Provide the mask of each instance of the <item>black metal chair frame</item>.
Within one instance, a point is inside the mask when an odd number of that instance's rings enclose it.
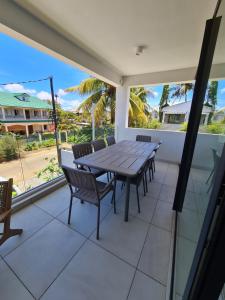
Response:
[[[108,136],[106,139],[108,147],[109,146],[112,146],[110,145],[116,144],[115,137],[113,136]]]
[[[73,154],[75,159],[77,159],[84,156],[92,153],[93,152],[92,145],[91,143],[82,143],[80,144],[74,144],[72,147]],[[76,166],[78,169],[85,170],[92,172],[95,176],[96,178],[100,176],[101,176],[106,173],[105,171],[96,169],[95,168],[85,167],[81,165],[76,164]],[[108,177],[108,174],[107,175]]]
[[[98,139],[100,140],[96,140],[91,142],[94,150],[95,152],[100,150],[106,148],[106,145],[104,139]]]
[[[63,171],[70,189],[70,201],[68,219],[68,224],[70,224],[71,215],[73,198],[75,197],[81,200],[81,202],[88,202],[95,205],[98,209],[97,214],[97,227],[96,238],[98,241],[99,237],[100,215],[101,200],[112,190],[112,202],[114,206],[114,212],[116,215],[116,201],[115,197],[116,183],[115,176],[107,183],[100,182],[96,180],[94,174],[88,171],[77,169],[73,169],[66,166],[62,166]],[[89,198],[88,200],[88,196],[92,198],[91,202]]]

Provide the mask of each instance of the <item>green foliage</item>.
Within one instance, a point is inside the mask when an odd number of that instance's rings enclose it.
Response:
[[[29,151],[38,150],[39,148],[39,143],[35,142],[30,142],[32,143],[27,143],[24,149],[25,151]]]
[[[210,81],[208,88],[207,95],[207,103],[209,103],[213,108],[214,110],[217,103],[217,95],[218,85],[218,81]]]
[[[48,163],[48,165],[37,173],[37,177],[47,182],[59,176],[64,173],[63,172],[62,169],[59,167],[58,162],[56,158],[51,158]],[[45,159],[48,161],[48,158]]]
[[[186,132],[187,130],[188,122],[184,122],[181,124],[180,131],[182,131]]]
[[[183,97],[185,97],[185,103],[187,100],[187,95],[188,91],[189,91],[193,90],[194,86],[194,84],[192,83],[180,83],[182,84],[177,84],[175,88],[173,89],[174,91],[172,95],[171,96],[172,98],[176,98],[181,99]]]
[[[18,158],[19,154],[18,149],[18,145],[19,141],[16,141],[16,138],[9,134],[5,135],[0,138],[0,161],[7,161],[12,160]]]
[[[225,125],[223,123],[219,122],[218,123],[214,123],[210,124],[205,127],[205,131],[209,133],[216,134],[224,134],[225,132]]]
[[[47,140],[41,142],[40,144],[39,142],[40,147],[51,147],[56,145],[56,143],[55,139],[52,138]]]
[[[168,105],[169,95],[170,90],[169,85],[164,85],[163,88],[162,94],[159,105],[159,121],[162,122],[163,112],[162,113],[162,108]]]
[[[159,129],[161,127],[161,123],[156,119],[153,119],[148,123],[147,128],[152,129]]]
[[[55,139],[51,138],[47,140],[43,140],[42,142],[35,142],[37,141],[27,143],[24,148],[25,151],[29,151],[38,150],[40,148],[45,148],[52,147],[56,145],[56,143]]]
[[[84,100],[78,108],[78,111],[82,110],[82,114],[85,119],[90,121],[90,117],[93,103],[95,105],[95,113],[94,111],[96,125],[97,127],[104,123],[108,119],[108,115],[110,115],[110,123],[114,125],[115,117],[115,105],[116,91],[115,87],[96,78],[91,77],[83,81],[77,86],[66,89],[67,92],[77,92],[83,96],[87,96],[86,100]],[[143,87],[130,88],[129,122],[130,126],[136,125],[137,126],[148,122],[149,112],[149,107],[147,103],[147,95],[154,96],[154,93],[150,90],[148,90]]]

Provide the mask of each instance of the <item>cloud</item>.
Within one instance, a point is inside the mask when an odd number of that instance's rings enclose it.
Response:
[[[72,109],[74,110],[81,104],[82,100],[78,99],[69,99],[67,100],[60,98],[59,101],[63,108],[66,109]]]
[[[57,93],[57,94],[59,97],[63,96],[67,94],[68,93],[63,90],[63,89],[59,89]]]
[[[221,94],[225,93],[225,87],[220,90]]]
[[[152,91],[155,98],[156,97],[160,94],[158,92],[154,91]]]
[[[45,91],[41,91],[36,94],[36,95],[39,99],[44,100],[51,100],[51,94]]]
[[[26,89],[23,85],[19,84],[8,84],[4,86],[4,89],[10,92],[18,93],[22,93],[35,94],[36,92],[36,90],[34,89]]]

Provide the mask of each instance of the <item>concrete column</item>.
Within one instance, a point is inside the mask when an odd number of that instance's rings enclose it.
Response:
[[[1,107],[3,120],[5,120],[5,111],[3,107]]]
[[[4,123],[5,131],[8,132],[8,126],[5,124]]]
[[[165,123],[165,112],[163,112],[162,123]]]
[[[26,131],[26,135],[28,138],[29,134],[28,125],[25,125]]]
[[[185,116],[185,122],[188,122],[189,118],[189,112],[187,112]]]
[[[204,125],[207,125],[208,123],[209,114],[206,114],[204,122]]]
[[[128,121],[129,111],[128,113],[129,105],[129,94],[130,90],[128,86],[120,86],[116,88],[116,101],[115,120],[115,137],[117,141],[127,138],[124,135],[124,129],[128,127]]]
[[[26,119],[25,109],[23,109],[24,120],[25,119]]]

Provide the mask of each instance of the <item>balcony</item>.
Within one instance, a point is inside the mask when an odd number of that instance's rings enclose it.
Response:
[[[1,280],[1,296],[5,299],[37,299],[41,298],[46,299],[73,299],[75,294],[78,299],[137,299],[137,295],[142,295],[142,299],[146,299],[151,295],[152,299],[163,300],[166,296],[168,285],[172,232],[173,214],[171,210],[178,168],[175,164],[170,164],[157,161],[155,178],[149,185],[149,192],[145,197],[141,196],[141,213],[138,215],[135,193],[135,189],[131,187],[130,217],[128,223],[123,222],[124,192],[118,184],[116,197],[118,213],[114,216],[110,202],[111,194],[103,200],[100,229],[100,241],[95,240],[96,220],[96,208],[88,204],[81,204],[79,200],[75,200],[72,212],[71,225],[67,226],[67,220],[69,201],[69,188],[65,186],[21,210],[12,216],[12,227],[21,227],[25,230],[21,236],[12,238],[3,244],[0,249],[1,261],[1,273],[6,274]],[[106,180],[105,176],[100,180]],[[140,190],[140,196],[144,192]]]

